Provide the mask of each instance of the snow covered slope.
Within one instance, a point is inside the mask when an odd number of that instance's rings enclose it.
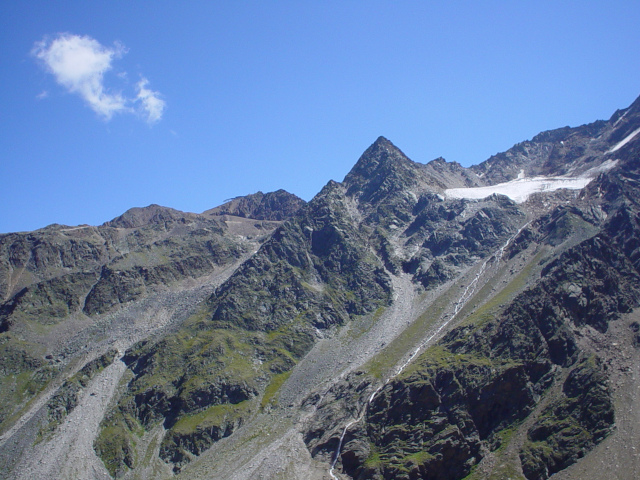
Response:
[[[549,192],[561,189],[567,189],[578,190],[583,188],[595,178],[599,173],[610,170],[617,164],[617,161],[607,160],[597,167],[591,169],[579,176],[574,177],[564,176],[548,177],[550,176],[539,176],[526,178],[522,170],[517,179],[511,181],[488,186],[465,188],[453,188],[445,190],[445,195],[449,198],[482,199],[494,194],[499,194],[507,196],[517,203],[524,203],[533,193],[544,192]]]
[[[489,186],[470,188],[463,188],[445,189],[446,197],[453,198],[480,199],[485,198],[493,194],[499,194],[507,196],[516,202],[521,203],[527,200],[531,194],[539,192],[548,192],[560,189],[583,189],[593,178],[577,177],[534,177],[530,178],[521,178],[507,182]]]

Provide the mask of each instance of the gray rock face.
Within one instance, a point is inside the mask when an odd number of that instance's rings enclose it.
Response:
[[[259,192],[249,195],[235,198],[216,208],[205,211],[202,215],[229,215],[260,220],[271,220],[280,221],[285,220],[295,214],[298,210],[304,206],[305,202],[298,197],[283,190],[277,190],[279,191],[266,193]]]

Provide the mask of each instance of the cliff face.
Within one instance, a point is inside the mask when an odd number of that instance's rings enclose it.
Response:
[[[176,474],[189,478],[384,478],[413,479],[512,478],[543,479],[563,471],[610,439],[621,442],[635,431],[618,406],[635,381],[630,373],[637,355],[640,284],[640,103],[636,103],[603,122],[545,132],[470,169],[438,159],[423,165],[412,161],[383,136],[367,149],[343,182],[329,182],[309,204],[283,191],[239,197],[198,215],[154,205],[130,211],[99,227],[50,226],[39,231],[0,236],[0,360],[3,369],[0,456],[9,479],[27,475],[110,475],[117,478],[160,478]],[[70,440],[80,417],[94,426],[83,442]],[[637,474],[640,464],[631,462],[623,472]],[[46,457],[55,445],[56,459]]]

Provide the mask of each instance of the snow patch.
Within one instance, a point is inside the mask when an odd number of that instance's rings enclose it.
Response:
[[[617,119],[613,126],[615,128],[626,115],[628,112],[628,110],[627,110]]]
[[[526,178],[524,169],[520,170],[517,179],[495,185],[469,188],[453,188],[444,190],[445,196],[449,198],[482,199],[494,194],[505,195],[517,203],[524,203],[533,193],[544,192],[550,192],[560,189],[566,189],[579,190],[585,187],[594,178],[599,174],[610,170],[617,165],[618,160],[608,159],[599,165],[591,168],[580,175],[575,177],[567,176],[548,177],[542,176]],[[615,148],[619,148],[633,138],[640,130],[639,128],[618,144]],[[576,169],[575,165],[572,170]]]
[[[586,177],[543,177],[521,178],[507,182],[489,186],[470,188],[462,188],[446,189],[445,193],[448,198],[482,199],[494,194],[499,194],[504,195],[519,203],[526,201],[531,194],[539,192],[549,192],[561,189],[583,189],[593,178]]]
[[[634,139],[635,136],[639,133],[640,133],[640,128],[638,128],[609,150],[607,153],[612,153],[618,150]]]
[[[595,177],[600,173],[608,171],[615,167],[620,160],[616,160],[608,159],[600,165],[596,167],[593,167],[583,173],[582,177]]]

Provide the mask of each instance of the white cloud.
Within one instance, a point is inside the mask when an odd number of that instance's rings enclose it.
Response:
[[[52,39],[46,38],[36,43],[32,51],[33,55],[40,60],[46,69],[53,74],[57,82],[71,93],[78,94],[98,114],[107,120],[117,113],[132,113],[136,110],[130,106],[140,101],[149,123],[154,123],[160,120],[166,103],[160,99],[159,93],[146,88],[148,81],[143,78],[137,85],[138,95],[134,97],[124,95],[120,92],[109,90],[104,83],[104,75],[113,68],[113,61],[128,52],[121,43],[115,42],[113,48],[104,46],[91,37],[64,33]],[[127,72],[119,72],[116,76],[126,86]]]
[[[146,88],[149,82],[146,78],[143,78],[137,83],[138,93],[136,100],[141,102],[143,111],[146,115],[148,123],[155,123],[161,119],[165,106],[165,101],[161,99],[158,92]]]

